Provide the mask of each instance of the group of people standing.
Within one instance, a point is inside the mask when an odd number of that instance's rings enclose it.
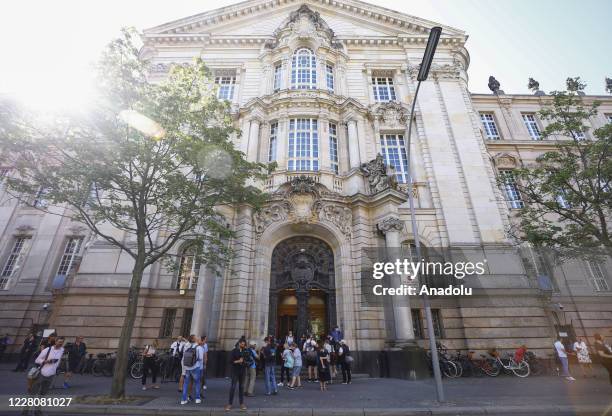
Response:
[[[612,347],[604,342],[603,337],[597,333],[594,336],[594,342],[592,346],[594,353],[592,357],[588,346],[583,337],[578,337],[576,341],[568,348],[564,345],[562,337],[558,337],[554,344],[555,351],[561,364],[562,370],[561,376],[566,378],[569,381],[575,381],[575,378],[570,374],[569,367],[568,355],[575,355],[583,376],[585,378],[590,376],[594,377],[592,366],[593,362],[598,362],[608,371],[610,383],[612,384]]]
[[[342,372],[343,384],[351,384],[351,369],[353,360],[348,344],[342,338],[340,330],[336,327],[328,336],[322,339],[316,339],[310,335],[305,335],[297,341],[290,330],[283,340],[277,340],[271,334],[264,339],[264,345],[258,350],[256,342],[247,343],[246,337],[242,337],[236,344],[230,355],[231,369],[231,382],[228,403],[224,410],[230,410],[233,405],[236,388],[238,388],[239,404],[241,409],[246,409],[244,397],[253,397],[258,368],[262,368],[263,372],[266,396],[277,395],[281,386],[285,386],[290,390],[302,388],[302,370],[305,366],[307,370],[307,377],[306,382],[319,383],[321,391],[326,391],[328,385],[336,376],[339,366]],[[281,382],[276,382],[276,371],[280,365]]]

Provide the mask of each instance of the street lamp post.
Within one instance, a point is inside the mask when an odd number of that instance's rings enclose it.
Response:
[[[417,84],[412,103],[409,121],[407,144],[407,155],[408,167],[407,171],[408,181],[408,197],[411,219],[412,231],[414,238],[415,251],[418,262],[421,258],[421,253],[415,211],[413,191],[413,183],[411,157],[411,133],[413,121],[415,105],[421,82],[427,79],[435,51],[442,31],[442,27],[433,27],[430,32],[428,41],[417,78]],[[430,349],[432,358],[432,363],[438,402],[444,402],[445,400],[440,369],[431,309],[428,295],[424,292],[423,297],[423,303],[425,311]]]

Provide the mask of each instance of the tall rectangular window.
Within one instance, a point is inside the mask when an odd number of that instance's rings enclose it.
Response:
[[[326,64],[326,86],[328,90],[329,91],[333,93],[334,91],[334,68],[331,64]]]
[[[494,117],[492,113],[480,113],[480,116],[487,139],[494,140],[499,140],[500,136],[496,125]]]
[[[274,91],[277,91],[281,89],[282,81],[282,66],[281,64],[277,64],[274,68],[274,78],[273,87]]]
[[[82,237],[72,237],[67,240],[61,260],[56,275],[67,275],[71,269],[74,263],[75,258],[79,252],[83,239]]]
[[[519,192],[514,174],[512,170],[500,170],[499,173],[501,180],[505,196],[510,208],[517,209],[524,207],[524,203],[522,200],[520,192]]]
[[[218,87],[217,96],[218,99],[231,101],[233,98],[236,81],[236,76],[216,76],[215,79],[215,83]]]
[[[329,123],[329,150],[330,154],[329,154],[332,170],[337,174],[339,173],[338,160],[338,151],[337,130],[337,126],[333,123]]]
[[[387,166],[392,166],[395,170],[396,178],[399,183],[407,183],[408,177],[408,163],[406,150],[404,142],[404,138],[402,134],[380,134],[380,140],[381,148],[383,157]]]
[[[193,309],[191,308],[185,308],[183,311],[183,318],[181,326],[181,333],[180,335],[186,338],[188,338],[190,334],[191,330],[191,326],[193,313]]]
[[[380,102],[392,101],[396,100],[396,96],[392,77],[372,77],[373,94],[374,94],[375,101]]]
[[[16,237],[11,251],[8,256],[2,269],[2,272],[0,276],[0,290],[8,290],[10,280],[15,273],[23,257],[27,252],[31,240],[31,236],[19,236],[21,237]]]
[[[412,309],[411,311],[413,327],[414,335],[415,339],[422,339],[424,331],[423,330],[421,311],[420,309]]]
[[[443,329],[441,311],[438,309],[431,309],[433,325],[434,333],[436,338],[444,338],[444,333]]]
[[[595,291],[599,292],[606,291],[610,290],[608,282],[605,274],[600,264],[596,262],[591,260],[585,261],[589,275],[591,281]]]
[[[277,145],[278,137],[277,139],[278,129],[278,124],[279,123],[275,122],[270,124],[270,134],[269,143],[268,162],[272,162],[277,160]]]
[[[523,113],[522,115],[523,121],[527,129],[530,136],[534,140],[541,140],[542,138],[541,134],[535,115],[531,113]]]
[[[174,327],[177,309],[173,308],[164,308],[163,312],[159,335],[159,338],[171,338]]]
[[[319,151],[318,124],[316,119],[304,118],[290,119],[289,125],[288,150],[288,170],[293,171],[317,171],[319,168]]]

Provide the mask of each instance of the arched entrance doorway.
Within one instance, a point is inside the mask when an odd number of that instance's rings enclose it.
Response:
[[[284,337],[290,330],[297,337],[307,333],[323,335],[329,332],[330,328],[336,324],[336,300],[334,278],[334,259],[332,249],[323,241],[313,237],[297,236],[284,240],[273,249],[271,264],[269,324],[269,333],[279,337]]]

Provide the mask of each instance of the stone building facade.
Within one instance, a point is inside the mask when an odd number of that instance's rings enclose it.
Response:
[[[422,83],[414,119],[411,152],[418,233],[411,230],[407,198],[405,141],[417,70],[433,22],[354,0],[251,0],[144,30],[142,57],[151,61],[151,78],[162,79],[169,68],[202,57],[213,73],[219,97],[230,101],[233,120],[243,133],[232,140],[250,161],[277,162],[277,168],[260,187],[271,194],[267,205],[258,212],[245,205],[221,211],[236,234],[231,243],[237,255],[223,275],[216,275],[194,258],[188,242],[176,248],[182,264],[178,274],[156,264],[146,271],[133,339],[135,346],[159,337],[164,344],[180,334],[207,334],[213,351],[228,351],[242,334],[259,342],[267,333],[282,336],[289,330],[323,332],[338,324],[352,349],[375,364],[380,351],[416,344],[427,347],[425,321],[420,297],[396,307],[366,305],[361,296],[361,266],[364,250],[374,247],[407,247],[417,237],[423,246],[469,248],[490,261],[487,275],[477,279],[472,297],[440,297],[432,299],[436,333],[450,349],[484,350],[491,347],[509,349],[523,343],[542,354],[549,353],[555,326],[573,323],[578,333],[599,331],[611,336],[612,314],[610,264],[572,264],[550,270],[551,288],[539,285],[537,263],[509,246],[506,234],[513,209],[521,209],[514,195],[497,186],[497,176],[551,148],[550,144],[535,137],[543,126],[535,114],[547,101],[547,96],[471,94],[467,86],[468,55],[465,32],[445,25],[428,81]],[[19,205],[1,194],[0,217],[2,279],[0,328],[20,340],[32,326],[53,328],[65,336],[83,335],[92,351],[109,351],[117,348],[132,263],[126,254],[89,236],[85,228],[66,219]],[[603,100],[602,116],[593,122],[593,128],[611,120],[612,100],[607,97],[584,97]],[[492,270],[503,262],[503,273]]]

